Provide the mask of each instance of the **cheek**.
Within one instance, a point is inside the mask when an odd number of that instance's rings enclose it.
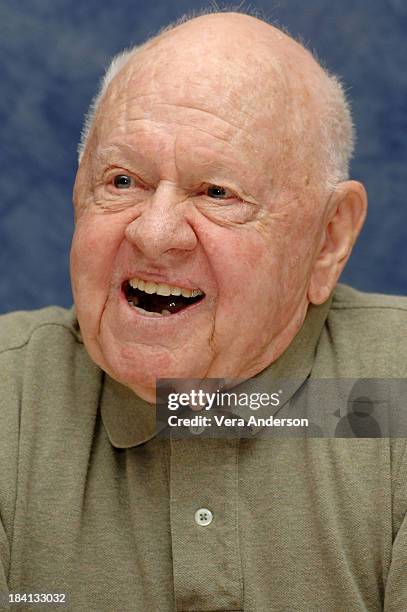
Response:
[[[125,233],[123,226],[112,222],[107,217],[99,218],[95,216],[80,219],[76,226],[72,242],[71,257],[71,273],[74,292],[87,290],[93,298],[101,291],[105,291],[110,284],[112,271],[117,251]]]
[[[262,285],[265,278],[269,277],[272,266],[273,258],[270,250],[259,233],[242,229],[235,231],[227,231],[218,236],[217,240],[211,242],[211,248],[208,254],[216,281],[218,286],[219,296],[222,308],[226,310],[229,316],[236,314],[243,308],[245,303],[258,299],[258,294],[262,292]]]
[[[310,246],[304,233],[279,225],[272,231],[264,233],[258,231],[246,232],[243,228],[235,235],[227,234],[213,244],[211,251],[211,259],[219,288],[220,302],[222,319],[233,321],[244,314],[245,318],[253,317],[257,320],[270,315],[270,311],[275,311],[281,308],[285,309],[295,295],[303,290],[309,268]]]

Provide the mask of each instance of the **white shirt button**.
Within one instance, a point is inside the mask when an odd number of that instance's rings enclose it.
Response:
[[[213,515],[211,511],[205,508],[201,508],[196,511],[196,512],[194,516],[196,524],[201,526],[205,526],[209,525],[212,521],[213,519]]]

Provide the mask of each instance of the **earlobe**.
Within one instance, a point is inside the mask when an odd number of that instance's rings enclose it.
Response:
[[[367,208],[367,195],[365,189],[361,183],[354,181],[347,181],[339,184],[329,202],[326,213],[323,230],[308,288],[308,300],[315,305],[325,302],[334,288],[338,279],[350,256],[353,247],[365,220]]]

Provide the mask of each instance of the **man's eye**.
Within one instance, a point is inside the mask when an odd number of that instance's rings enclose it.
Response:
[[[118,189],[128,189],[134,186],[134,180],[128,175],[125,174],[115,175],[113,182],[114,186]]]
[[[217,185],[211,185],[206,188],[206,193],[209,197],[217,199],[227,199],[235,197],[233,193],[228,189]]]

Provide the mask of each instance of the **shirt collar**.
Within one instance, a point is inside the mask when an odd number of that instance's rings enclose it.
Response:
[[[297,334],[282,355],[265,369],[248,381],[244,382],[242,387],[246,393],[251,391],[256,392],[279,393],[280,401],[278,405],[273,408],[269,406],[260,407],[255,413],[245,407],[233,406],[233,413],[247,421],[255,414],[257,418],[266,418],[277,413],[294,395],[311,373],[320,336],[330,309],[333,297],[333,292],[328,300],[319,306],[309,305],[306,317],[302,326]],[[253,435],[265,426],[258,425],[250,427]],[[280,390],[284,391],[280,396]]]
[[[104,376],[101,400],[101,414],[103,423],[111,444],[117,448],[127,448],[139,445],[153,438],[158,433],[156,427],[156,410],[155,405],[147,402],[139,397],[130,389],[124,386],[105,374]]]
[[[318,306],[310,305],[304,322],[299,331],[283,354],[274,362],[264,370],[245,383],[245,391],[249,387],[265,389],[272,391],[279,386],[280,381],[284,381],[284,397],[275,412],[281,408],[293,395],[310,374],[314,361],[316,349],[321,332],[328,314],[332,299],[332,294],[326,302]],[[162,423],[157,424],[155,405],[147,402],[139,397],[132,391],[105,374],[101,398],[101,414],[103,423],[111,444],[117,448],[128,448],[142,444],[152,439],[166,425]],[[232,411],[246,420],[249,416],[247,409],[237,407]],[[265,410],[259,409],[255,414],[260,417]],[[258,426],[251,428],[254,434],[262,427]],[[267,415],[270,416],[270,407],[267,407]]]

